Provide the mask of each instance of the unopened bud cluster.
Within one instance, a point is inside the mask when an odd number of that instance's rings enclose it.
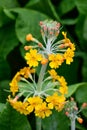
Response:
[[[83,119],[77,115],[81,112],[81,111],[87,107],[87,103],[83,103],[80,109],[78,108],[76,103],[72,97],[71,100],[66,102],[65,109],[65,114],[68,118],[69,117],[70,120],[74,120],[77,119],[77,120],[81,125],[83,123]]]

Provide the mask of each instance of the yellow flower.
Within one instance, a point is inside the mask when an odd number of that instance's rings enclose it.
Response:
[[[36,108],[38,104],[41,104],[43,100],[39,97],[31,97],[27,99],[27,100],[29,104],[27,108],[28,111],[31,112]]]
[[[58,77],[57,72],[53,69],[52,69],[48,71],[51,76],[53,79],[54,82]]]
[[[13,97],[17,91],[18,93],[18,84],[17,84],[20,79],[20,73],[18,71],[16,74],[9,85],[10,85],[10,90],[13,94]]]
[[[48,107],[51,109],[53,109],[58,102],[58,95],[59,94],[55,93],[51,96],[48,96],[46,99],[46,100],[48,103]]]
[[[76,50],[74,49],[76,49],[74,44],[71,43],[70,46],[71,50],[74,51]]]
[[[68,34],[66,32],[62,32],[62,34],[64,37],[64,43],[71,43],[69,37],[68,39],[66,35]]]
[[[52,113],[50,109],[46,106],[46,102],[42,102],[44,103],[38,105],[35,110],[35,115],[39,117],[44,118],[50,116],[51,112]]]
[[[62,76],[58,76],[58,78],[57,78],[60,84],[60,86],[59,90],[61,94],[67,94],[68,92],[67,82],[66,82],[64,77]]]
[[[29,76],[30,74],[35,72],[35,69],[32,69],[28,67],[24,67],[22,70],[21,68],[19,72],[20,74],[21,75],[25,77],[23,78],[29,78]]]
[[[66,86],[62,87],[60,87],[59,90],[61,94],[67,94],[68,92],[68,87]]]
[[[64,32],[62,32],[62,33],[64,37],[64,41],[63,39],[64,42],[64,46],[66,47],[70,47],[74,52],[75,50],[75,45],[72,43],[71,42],[69,38],[68,39],[66,35],[68,34]]]
[[[56,93],[55,92],[52,96],[48,96],[46,99],[47,103],[48,101],[48,106],[51,110],[52,109],[55,107],[55,109],[59,111],[62,110],[64,105],[65,99],[64,95],[59,95]]]
[[[49,61],[51,61],[49,64],[49,65],[51,68],[55,68],[56,69],[57,68],[62,64],[63,60],[63,56],[59,54],[50,54],[49,57]]]
[[[26,109],[28,105],[28,103],[27,102],[15,101],[16,100],[9,98],[11,97],[8,97],[8,101],[14,109],[15,109],[22,114],[26,114],[25,115],[29,114],[29,110],[28,112],[27,109]]]
[[[72,49],[68,48],[64,54],[64,58],[66,59],[66,64],[71,64],[69,63],[73,62],[74,53]]]
[[[33,66],[34,67],[38,66],[38,61],[41,61],[42,59],[42,55],[36,52],[38,51],[35,49],[30,49],[30,52],[27,52],[25,56],[26,61],[27,59],[27,63],[31,68]]]
[[[62,76],[58,76],[58,78],[57,78],[60,84],[61,87],[62,85],[62,87],[67,85],[67,83],[64,77]]]
[[[17,101],[13,103],[13,108],[14,108],[22,114],[26,114],[25,115],[29,114],[29,111],[25,108],[27,108],[28,104],[27,102],[23,102],[23,104],[21,101]]]

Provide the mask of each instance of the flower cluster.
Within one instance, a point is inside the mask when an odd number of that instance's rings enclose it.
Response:
[[[30,34],[29,33],[26,37],[27,42],[31,41],[34,42],[34,45],[26,46],[23,48],[27,51],[24,58],[25,58],[27,65],[27,67],[23,67],[25,68],[19,70],[13,78],[10,84],[10,91],[12,92],[13,98],[9,96],[8,100],[13,107],[15,109],[21,113],[26,115],[32,113],[30,112],[34,112],[36,116],[43,118],[50,116],[51,113],[52,115],[52,109],[56,109],[57,111],[61,111],[64,107],[66,100],[65,95],[67,94],[68,90],[67,83],[64,77],[58,75],[56,69],[60,67],[65,60],[66,64],[70,64],[73,60],[75,48],[75,45],[67,37],[65,32],[61,32],[64,38],[63,39],[56,42],[57,38],[60,32],[60,23],[51,20],[51,21],[46,20],[40,22],[41,30],[42,37],[44,42],[43,44],[40,42]],[[24,99],[25,100],[21,101],[19,100],[22,95]],[[36,81],[36,73],[39,73],[38,74],[38,78]],[[39,71],[37,72],[37,67]]]
[[[70,101],[67,101],[65,105],[65,114],[71,121],[75,121],[77,118],[77,120],[81,125],[83,123],[83,119],[77,115],[84,109],[87,108],[87,103],[83,103],[80,109],[78,109],[77,105],[74,99],[74,98],[71,97]]]

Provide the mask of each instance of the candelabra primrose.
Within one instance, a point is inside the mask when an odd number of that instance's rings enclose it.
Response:
[[[58,36],[60,33],[60,23],[55,21],[50,20],[40,21],[41,32],[42,38],[44,42],[43,44],[36,39],[36,38],[31,35],[33,34],[28,34],[26,37],[27,42],[29,42],[29,46],[25,46],[24,48],[26,51],[24,58],[25,58],[27,66],[19,70],[13,78],[11,82],[10,83],[10,91],[12,92],[12,96],[8,96],[8,101],[13,107],[15,109],[21,113],[26,115],[32,113],[30,112],[34,112],[36,117],[44,118],[50,116],[52,113],[52,109],[56,109],[57,111],[61,111],[64,107],[66,100],[65,96],[68,92],[68,88],[67,83],[64,77],[57,74],[57,69],[61,66],[64,61],[65,63],[70,65],[71,62],[73,62],[74,53],[75,49],[75,45],[71,42],[69,38],[67,38],[67,34],[66,32],[62,32],[62,34],[64,38],[61,40],[57,41]],[[38,79],[36,81],[36,75],[38,75]],[[22,101],[21,102],[21,97],[23,97]],[[39,71],[37,71],[37,68],[39,68]]]

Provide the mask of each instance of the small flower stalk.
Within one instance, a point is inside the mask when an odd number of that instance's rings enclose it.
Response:
[[[62,32],[63,39],[61,40],[57,40],[60,33],[60,29],[61,25],[58,22],[50,20],[51,21],[45,20],[46,21],[41,21],[39,25],[40,25],[41,29],[41,34],[43,39],[43,43],[42,43],[31,34],[26,35],[26,41],[35,43],[32,45],[27,46],[23,46],[26,51],[24,58],[25,58],[27,66],[19,70],[13,78],[10,84],[10,90],[12,94],[13,97],[9,96],[8,100],[13,107],[15,109],[21,113],[27,115],[34,111],[36,117],[43,118],[50,116],[52,113],[52,109],[56,109],[58,112],[62,110],[66,104],[66,100],[65,96],[68,92],[68,88],[67,83],[64,77],[59,75],[58,76],[57,70],[63,63],[64,62],[69,65],[73,60],[74,55],[75,47],[74,43],[71,42],[69,38],[67,38],[67,34],[66,32]],[[21,95],[24,98],[22,102],[21,100],[20,99]],[[38,73],[38,77],[36,81],[36,76]]]
[[[75,103],[74,98],[71,98],[71,100],[66,102],[65,107],[65,115],[70,119],[71,123],[71,130],[75,130],[76,126],[75,125],[76,119],[81,125],[83,123],[83,119],[77,115],[81,112],[81,111],[87,107],[87,103],[83,103],[80,109],[78,109],[76,102]]]

